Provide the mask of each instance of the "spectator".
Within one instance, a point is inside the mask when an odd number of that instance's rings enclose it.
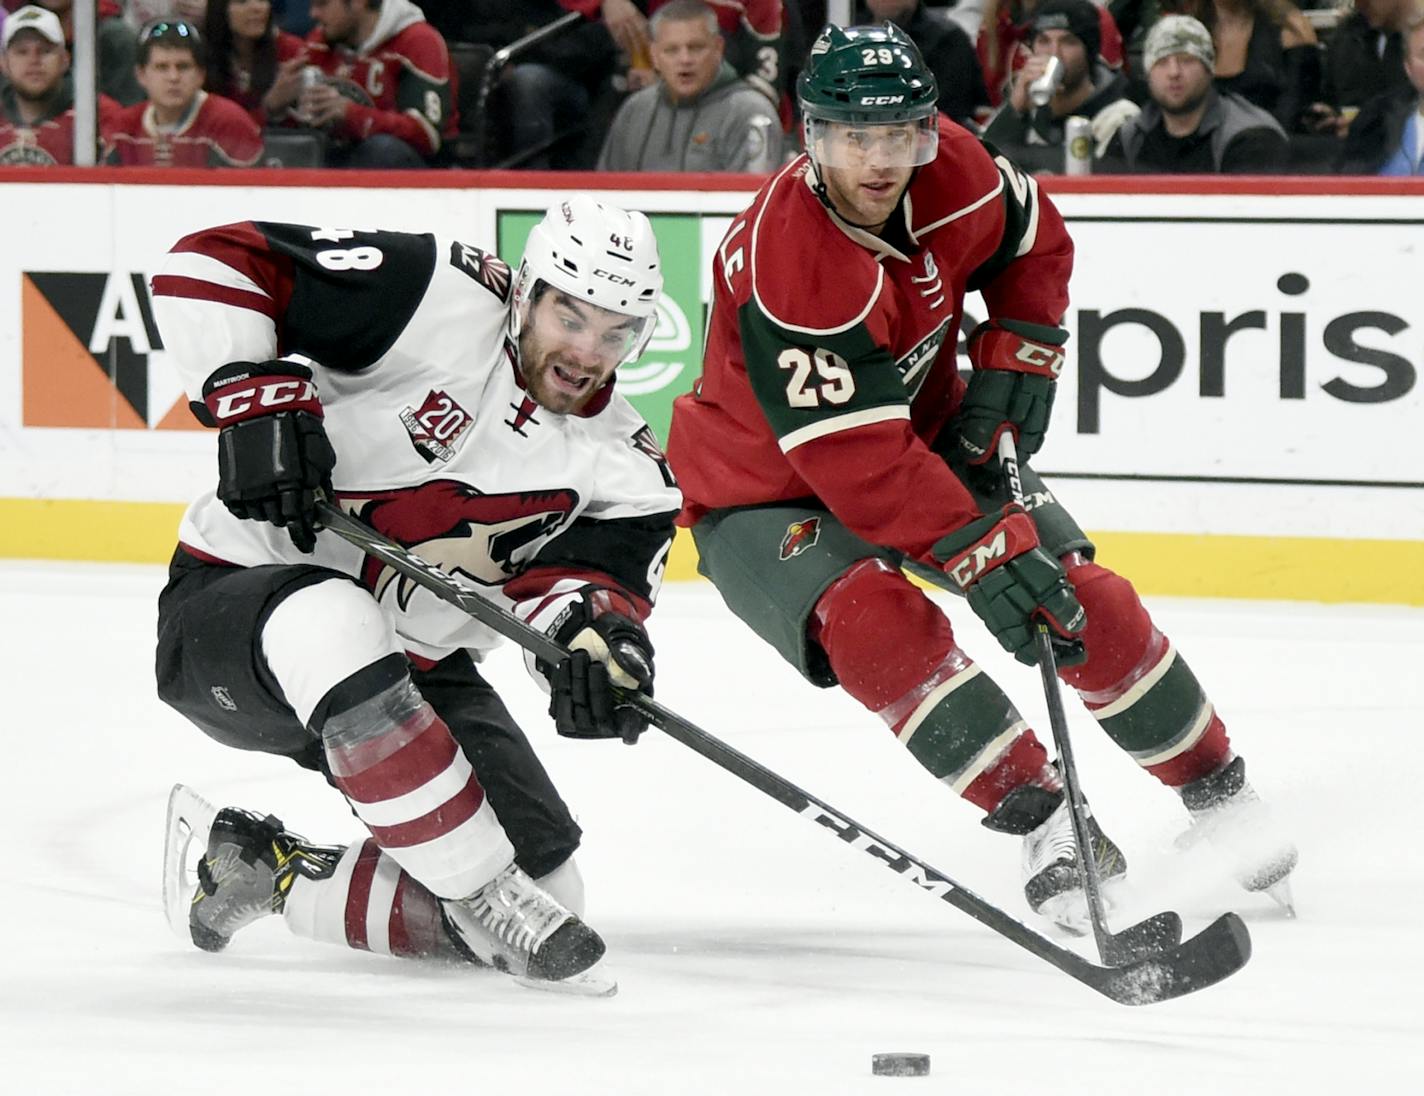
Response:
[[[1313,107],[1317,129],[1344,137],[1353,119],[1364,104],[1377,97],[1393,91],[1407,92],[1411,85],[1404,69],[1403,30],[1415,8],[1415,0],[1355,0],[1353,13],[1334,29],[1327,49],[1321,102]]]
[[[137,34],[124,20],[121,5],[115,0],[97,0],[95,36],[98,72],[97,76],[98,90],[124,106],[143,100],[143,92],[135,78],[134,67]],[[54,13],[60,20],[67,48],[72,56],[73,48],[72,0],[33,0],[37,5]],[[25,0],[5,0],[5,6],[13,13],[23,6]]]
[[[709,0],[727,45],[727,59],[740,76],[780,108],[785,98],[785,69],[783,53],[783,35],[788,19],[784,0]],[[581,12],[588,19],[600,19],[629,63],[630,91],[652,84],[654,77],[650,60],[651,36],[649,18],[672,0],[561,0],[557,1],[564,10]]]
[[[145,26],[139,37],[137,76],[149,100],[123,109],[106,135],[106,162],[128,166],[196,167],[256,165],[262,152],[262,137],[257,125],[235,101],[202,90],[206,74],[206,53],[198,30],[186,22],[165,20]]]
[[[939,91],[938,109],[958,123],[973,127],[978,111],[987,117],[990,102],[973,43],[962,27],[946,18],[942,13],[930,11],[921,0],[865,0],[865,11],[857,21],[863,23],[892,21],[908,34],[918,47],[926,64],[934,74]]]
[[[496,158],[518,167],[539,170],[591,169],[597,159],[603,133],[614,109],[612,79],[619,67],[619,52],[603,22],[589,19],[519,55],[518,61],[503,71],[486,113],[497,138],[486,151],[498,150]],[[476,40],[500,48],[569,14],[554,0],[487,0],[481,7],[482,18],[470,24]]]
[[[200,27],[205,23],[209,0],[122,0],[125,20],[137,31],[149,23],[167,19],[178,19]]]
[[[1424,8],[1410,14],[1403,31],[1404,56],[1402,66],[1408,81],[1407,86],[1375,97],[1366,104],[1350,126],[1337,168],[1341,173],[1395,176],[1412,176],[1424,174]]]
[[[999,106],[1010,87],[1012,76],[1030,57],[1035,14],[1041,5],[1040,0],[986,0],[976,46],[991,106]],[[1099,57],[1110,69],[1119,70],[1123,63],[1123,46],[1122,37],[1112,16],[1105,8],[1098,8],[1099,30]]]
[[[716,171],[767,172],[781,163],[781,128],[777,115],[764,96],[750,87],[724,59],[725,46],[714,10],[703,0],[673,0],[653,14],[651,56],[659,83],[632,94],[618,110],[598,161],[599,170],[632,171]]]
[[[276,27],[271,0],[212,0],[206,16],[205,35],[209,56],[206,90],[225,96],[241,105],[260,127],[268,123],[269,113],[264,98],[271,92],[273,102],[288,100],[300,91],[301,71],[306,62],[305,46],[301,39]]]
[[[73,163],[73,86],[67,77],[70,61],[61,24],[56,14],[32,4],[19,9],[0,24],[0,71],[7,81],[0,95],[0,165],[65,165]],[[98,108],[101,130],[120,108],[111,98],[100,94]]]
[[[1217,57],[1215,85],[1219,91],[1231,92],[1272,113],[1288,133],[1313,128],[1314,113],[1309,107],[1320,98],[1322,53],[1314,28],[1291,0],[1186,0],[1171,8],[1172,13],[1195,16],[1210,32]]]
[[[324,75],[323,81],[296,94],[274,88],[265,101],[269,114],[295,106],[298,120],[327,130],[334,144],[327,161],[330,166],[361,168],[420,168],[435,161],[445,139],[455,134],[458,120],[452,99],[449,54],[444,40],[411,0],[311,0],[310,10],[316,25],[306,40],[309,59]]]
[[[1116,128],[1138,109],[1127,97],[1129,82],[1126,77],[1103,62],[1100,56],[1100,8],[1089,0],[1044,0],[1038,6],[1030,39],[1031,55],[1015,75],[1009,99],[985,126],[984,138],[1024,166],[1033,169],[1061,170],[1065,119],[1079,114],[1091,120],[1096,141],[1104,148]],[[1037,106],[1031,101],[1029,85],[1044,74],[1051,60],[1056,58],[1062,67],[1062,82],[1045,105]]]
[[[1212,84],[1217,57],[1210,33],[1200,21],[1190,16],[1172,15],[1159,18],[1148,32],[1143,53],[1143,66],[1147,71],[1150,99],[1139,115],[1125,122],[1112,138],[1103,160],[1103,169],[1136,173],[1267,173],[1279,171],[1287,160],[1287,137],[1274,116],[1230,91],[1218,91]]]

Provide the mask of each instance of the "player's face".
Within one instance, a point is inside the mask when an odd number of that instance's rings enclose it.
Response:
[[[917,126],[912,123],[870,126],[838,125],[830,128],[827,139],[835,145],[834,154],[826,156],[838,166],[821,163],[820,172],[832,205],[846,220],[862,226],[879,227],[890,218],[911,178],[910,156],[916,140]]]
[[[1157,62],[1150,71],[1148,79],[1150,94],[1165,114],[1189,114],[1203,103],[1213,77],[1201,60],[1189,54],[1172,54]]]
[[[156,43],[151,47],[148,62],[137,69],[138,80],[150,100],[155,106],[168,111],[186,110],[202,86],[205,72],[196,62],[191,51],[183,48],[170,48]]]
[[[27,99],[45,99],[57,88],[67,70],[69,58],[66,50],[31,30],[23,30],[15,34],[4,54],[4,69],[12,85],[20,96]]]
[[[684,100],[700,95],[714,80],[723,59],[724,44],[720,34],[702,18],[687,20],[667,20],[660,23],[651,44],[650,53],[654,69],[660,75],[673,99]]]
[[[351,0],[310,0],[310,17],[320,27],[326,40],[333,44],[353,44],[357,30],[358,14]]]
[[[267,28],[271,14],[271,0],[229,0],[227,11],[228,24],[235,38],[246,40],[256,40],[263,36]]]
[[[519,369],[532,398],[546,409],[563,415],[579,411],[606,382],[624,357],[639,328],[637,319],[576,300],[552,287],[541,294],[533,304],[519,336]]]

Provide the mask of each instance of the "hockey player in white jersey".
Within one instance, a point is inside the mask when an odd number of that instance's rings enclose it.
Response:
[[[654,651],[642,624],[656,596],[680,495],[651,431],[614,387],[615,367],[638,358],[653,330],[663,278],[648,219],[577,196],[556,203],[532,232],[517,274],[484,249],[430,235],[247,222],[200,231],[177,242],[152,284],[158,325],[201,419],[218,430],[218,485],[189,506],[159,606],[158,693],[219,743],[285,756],[326,776],[372,835],[349,848],[312,846],[275,820],[234,808],[205,813],[193,793],[174,789],[166,870],[171,904],[198,946],[216,951],[255,918],[278,911],[295,933],[395,955],[470,955],[540,987],[610,993],[600,936],[580,919],[583,886],[572,858],[581,832],[522,733],[475,664],[499,639],[482,625],[319,528],[314,504],[322,494],[576,650],[560,666],[530,665],[548,680],[557,731],[573,737],[635,737],[646,725],[632,709],[614,707],[609,683],[651,691]],[[202,857],[185,866],[185,841]]]

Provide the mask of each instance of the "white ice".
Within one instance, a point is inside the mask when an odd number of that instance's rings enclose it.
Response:
[[[488,666],[582,822],[590,921],[605,935],[622,990],[610,1001],[529,992],[488,971],[434,969],[298,940],[275,917],[245,930],[224,955],[206,955],[169,933],[161,911],[159,867],[165,799],[173,782],[187,782],[213,800],[275,813],[315,841],[352,840],[356,825],[334,790],[285,761],[220,748],[155,700],[151,656],[160,568],[12,563],[0,565],[3,756],[0,766],[4,899],[0,904],[0,1093],[59,1093],[547,1094],[1052,1093],[1328,1094],[1413,1091],[1424,1070],[1420,736],[1424,729],[1424,610],[1154,599],[1152,610],[1207,685],[1260,789],[1299,838],[1295,922],[1233,886],[1206,850],[1173,851],[1183,818],[1174,796],[1143,775],[1069,702],[1079,764],[1098,815],[1130,856],[1134,881],[1124,917],[1175,907],[1194,932],[1227,908],[1248,919],[1256,951],[1246,969],[1214,988],[1174,1002],[1130,1010],[1101,998],[654,730],[638,746],[557,739],[521,666],[505,651]],[[655,618],[661,701],[1023,919],[1016,839],[990,834],[847,697],[806,686],[732,619],[709,586],[670,586]],[[955,606],[961,637],[1049,738],[1036,674],[1015,665]],[[928,1079],[872,1078],[872,1053],[930,1053]]]

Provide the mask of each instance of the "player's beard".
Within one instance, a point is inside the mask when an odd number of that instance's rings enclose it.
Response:
[[[552,351],[546,350],[544,344],[534,333],[532,326],[527,326],[520,332],[517,343],[519,373],[530,396],[544,409],[557,414],[575,414],[585,407],[607,380],[590,379],[581,393],[573,393],[556,386],[551,374],[559,357]],[[569,366],[569,371],[587,376],[587,370]]]

